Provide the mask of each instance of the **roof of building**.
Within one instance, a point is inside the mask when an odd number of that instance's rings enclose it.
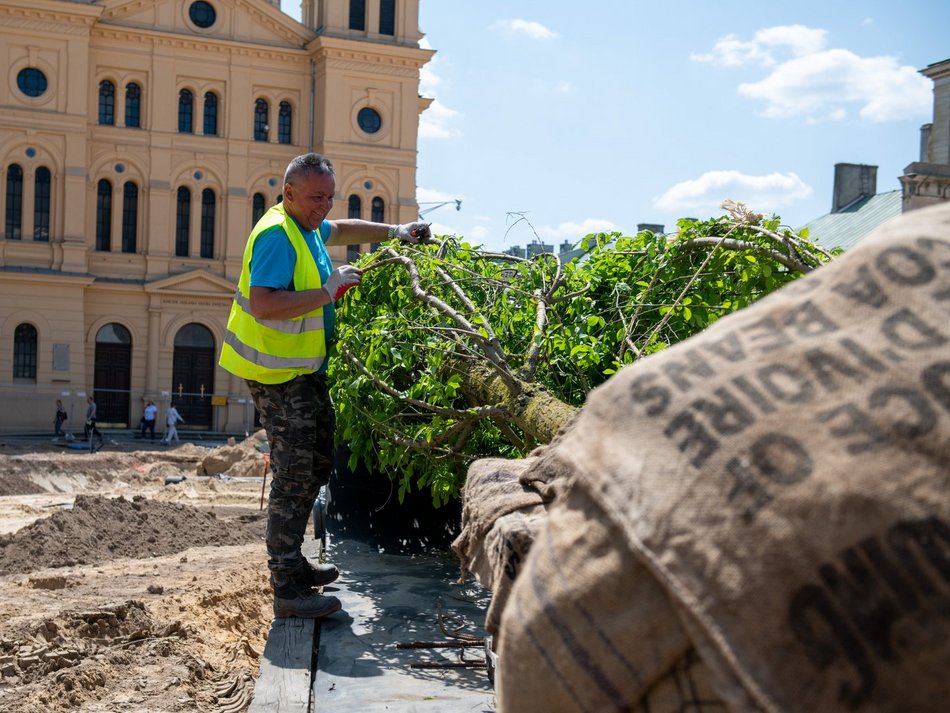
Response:
[[[855,245],[877,227],[891,218],[900,215],[902,210],[902,193],[900,189],[863,197],[837,212],[827,214],[809,222],[804,227],[808,228],[811,239],[825,249],[841,248],[846,251]]]

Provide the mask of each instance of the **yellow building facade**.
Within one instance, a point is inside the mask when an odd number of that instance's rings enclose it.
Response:
[[[0,0],[0,149],[0,433],[52,430],[56,399],[62,399],[70,415],[65,429],[81,433],[87,395],[95,395],[100,425],[136,428],[147,400],[160,405],[159,424],[164,423],[164,409],[174,400],[189,428],[238,433],[253,428],[253,407],[243,383],[216,365],[247,236],[256,219],[279,198],[288,160],[309,150],[326,154],[336,167],[338,192],[331,218],[360,217],[394,224],[417,219],[416,168],[419,116],[431,101],[419,95],[419,73],[434,52],[419,47],[418,0],[304,0],[300,23],[266,0]],[[343,248],[331,255],[337,264],[353,257]]]

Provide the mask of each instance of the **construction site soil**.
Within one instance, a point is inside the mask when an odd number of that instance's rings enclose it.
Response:
[[[261,506],[263,459],[251,440],[215,450],[187,443],[172,449],[109,442],[96,454],[58,443],[0,440],[0,709],[8,713],[48,713],[60,711],[145,712],[217,711],[235,713],[247,708],[272,615],[263,541],[265,518]],[[214,468],[206,467],[213,450]],[[222,462],[221,451],[231,451]]]

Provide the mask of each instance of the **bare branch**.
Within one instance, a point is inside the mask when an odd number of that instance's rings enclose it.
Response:
[[[523,367],[518,371],[518,377],[525,380],[529,380],[533,378],[538,366],[543,339],[547,325],[547,300],[540,290],[536,290],[534,295],[536,319],[530,344]]]
[[[462,440],[446,451],[453,454],[462,448],[473,431],[477,418],[458,420],[457,422],[429,438],[411,438],[398,434],[392,428],[387,436],[394,443],[413,449],[434,450],[453,439],[456,435]]]
[[[529,451],[526,439],[519,436],[511,427],[509,421],[495,417],[490,420],[492,420],[501,432],[510,443],[523,452]]]
[[[447,303],[423,289],[421,285],[421,279],[415,262],[407,256],[399,255],[390,246],[382,249],[386,251],[394,257],[394,264],[398,264],[406,269],[410,276],[411,289],[416,298],[428,305],[458,325],[480,347],[487,361],[492,364],[503,378],[513,381],[504,352],[496,349],[489,339],[482,336],[478,329],[467,319]]]
[[[735,223],[723,237],[716,239],[707,239],[713,244],[703,261],[683,288],[675,300],[673,305],[643,342],[644,346],[649,345],[653,338],[659,333],[669,320],[674,311],[675,307],[679,305],[692,285],[709,263],[716,251],[716,250],[730,240],[727,236],[740,227],[740,223]],[[708,240],[706,239],[680,240],[679,245]]]
[[[497,416],[507,416],[508,412],[506,408],[495,406],[482,406],[465,409],[452,409],[436,406],[420,400],[407,396],[380,378],[374,373],[347,347],[341,345],[337,347],[342,354],[381,390],[401,402],[414,406],[418,409],[448,418],[465,419],[470,417],[483,418]]]
[[[488,319],[487,320],[481,312],[457,283],[445,270],[440,267],[436,267],[435,270],[438,276],[469,311],[472,315],[478,315],[479,323],[485,330],[488,335],[489,342],[494,350],[504,358],[504,350]]]
[[[687,251],[699,248],[710,248],[710,255],[720,247],[734,251],[745,251],[761,257],[767,258],[779,263],[790,269],[804,274],[812,271],[816,268],[801,261],[797,255],[790,255],[775,250],[771,250],[747,241],[724,237],[720,238],[690,238],[678,242],[677,246]]]
[[[625,328],[624,336],[621,345],[621,351],[617,356],[617,360],[622,363],[623,357],[628,347],[639,359],[642,353],[641,350],[632,339],[633,334],[643,308],[647,305],[645,298],[652,290],[660,276],[662,270],[656,269],[653,273],[652,277],[645,290],[642,297],[638,302],[633,314],[627,322]],[[618,305],[618,309],[621,313],[621,318],[625,317],[624,316]]]

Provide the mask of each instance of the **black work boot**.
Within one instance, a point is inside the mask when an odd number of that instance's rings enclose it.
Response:
[[[321,587],[331,583],[337,579],[339,575],[339,570],[334,564],[327,564],[315,563],[302,556],[302,567],[300,571],[295,574],[295,578],[303,584],[310,588],[317,587]]]
[[[342,605],[338,598],[317,593],[298,580],[271,577],[274,590],[274,601],[273,608],[275,618],[294,617],[312,619],[321,619],[341,609]]]

